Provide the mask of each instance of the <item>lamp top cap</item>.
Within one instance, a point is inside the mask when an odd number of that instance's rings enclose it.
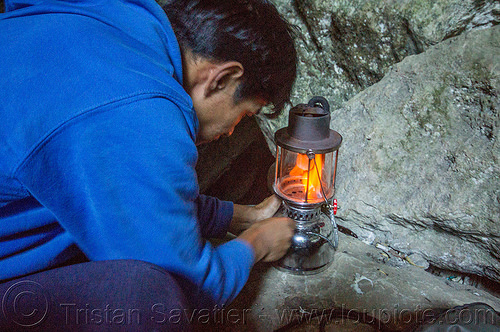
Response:
[[[342,140],[341,135],[335,131],[329,128],[331,118],[328,101],[323,97],[315,96],[306,104],[300,104],[290,109],[288,121],[288,126],[279,130],[275,133],[276,144],[292,151],[300,153],[305,153],[311,150],[316,153],[324,153],[334,151],[340,147]]]

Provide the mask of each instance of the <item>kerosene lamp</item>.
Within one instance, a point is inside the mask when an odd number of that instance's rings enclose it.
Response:
[[[329,128],[331,119],[328,101],[322,97],[314,97],[306,104],[300,104],[290,109],[289,113],[288,126],[279,130],[275,134],[275,142],[277,146],[275,175],[273,187],[274,191],[283,201],[283,206],[277,215],[288,216],[296,222],[295,232],[289,252],[275,265],[280,269],[297,274],[313,274],[321,271],[333,261],[333,256],[338,244],[338,228],[335,221],[333,199],[335,191],[335,179],[339,148],[343,139],[340,134]]]

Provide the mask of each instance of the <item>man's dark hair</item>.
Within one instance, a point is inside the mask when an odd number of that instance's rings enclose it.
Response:
[[[290,99],[291,90],[296,77],[296,67],[297,57],[292,36],[292,30],[290,26],[278,12],[274,5],[266,0],[172,0],[163,7],[172,25],[181,47],[190,49],[194,54],[216,61],[238,61],[243,65],[244,71],[242,82],[235,94],[235,103],[243,99],[259,97],[273,105],[273,116],[280,114],[284,106]]]

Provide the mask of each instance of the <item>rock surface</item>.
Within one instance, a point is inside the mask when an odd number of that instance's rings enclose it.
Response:
[[[500,127],[499,103],[500,73],[498,58],[500,51],[500,26],[489,29],[465,34],[441,43],[423,54],[407,58],[392,69],[383,80],[350,100],[345,107],[335,112],[332,125],[344,129],[343,157],[339,166],[339,182],[338,192],[343,208],[341,219],[346,223],[358,225],[357,232],[370,242],[377,241],[388,243],[400,250],[420,253],[435,266],[482,275],[500,282],[500,170],[499,161],[500,147],[498,142]]]
[[[384,251],[376,248],[344,234],[340,234],[339,247],[330,266],[318,274],[303,276],[282,272],[269,264],[259,263],[255,266],[245,287],[233,303],[223,310],[215,311],[219,315],[211,315],[209,319],[201,313],[192,320],[200,331],[272,331],[282,327],[284,331],[322,331],[320,321],[322,317],[323,330],[336,332],[401,331],[418,325],[423,318],[430,318],[433,312],[475,302],[486,303],[496,310],[500,310],[500,299],[485,291],[463,283],[432,275],[421,268],[404,262],[392,265]],[[354,314],[353,319],[338,316],[341,312]],[[367,315],[363,320],[361,314]]]

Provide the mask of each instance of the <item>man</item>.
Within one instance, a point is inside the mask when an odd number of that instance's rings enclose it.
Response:
[[[295,76],[296,55],[288,27],[271,4],[264,0],[175,0],[161,8],[153,0],[37,1],[5,1],[6,13],[0,16],[0,179],[0,277],[3,296],[4,324],[69,329],[95,323],[123,323],[121,319],[112,319],[110,308],[138,310],[137,322],[145,326],[162,322],[156,303],[167,303],[161,312],[187,306],[186,293],[191,303],[211,301],[221,306],[230,302],[242,288],[254,263],[279,259],[287,251],[293,232],[293,222],[286,218],[271,218],[280,203],[274,196],[254,207],[238,205],[199,195],[194,168],[197,156],[196,145],[231,133],[243,116],[255,114],[270,103],[278,113],[288,99]],[[20,296],[34,293],[46,299],[50,306],[18,308]],[[229,229],[240,235],[235,239],[215,248],[203,238],[224,236]],[[92,262],[67,266],[83,255]],[[37,283],[38,291],[22,291],[33,282]]]

